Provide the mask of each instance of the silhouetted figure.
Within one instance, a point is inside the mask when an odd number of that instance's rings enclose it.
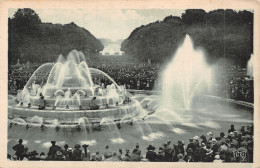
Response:
[[[55,156],[58,149],[59,151],[60,147],[56,145],[56,141],[51,141],[52,145],[49,149],[49,150],[48,154],[47,154],[50,160],[55,160]]]
[[[25,152],[24,148],[25,150],[23,143],[22,145],[23,140],[21,139],[19,139],[18,144],[14,146],[13,145],[13,150],[15,150],[15,155],[17,156],[17,160],[23,160],[24,156],[24,150]]]

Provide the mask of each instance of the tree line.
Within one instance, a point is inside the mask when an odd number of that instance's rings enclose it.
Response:
[[[78,26],[73,22],[65,25],[48,23],[42,23],[40,18],[38,14],[33,10],[29,8],[24,8],[17,10],[12,18],[8,18],[8,54],[9,64],[15,64],[19,58],[20,63],[27,62],[55,62],[59,54],[67,55],[68,52],[74,49],[80,50],[80,51],[91,56],[97,55],[104,47],[99,40],[98,40],[87,30]]]
[[[135,58],[145,62],[149,58],[154,62],[161,62],[172,58],[178,47],[182,42],[186,34],[189,34],[194,42],[195,47],[205,48],[208,63],[213,63],[222,58],[227,58],[240,65],[245,66],[253,50],[253,13],[249,11],[236,11],[229,9],[224,10],[220,9],[207,12],[200,9],[188,9],[183,13],[181,17],[171,16],[167,16],[163,21],[159,21],[138,27],[133,31],[127,39],[122,43],[121,50],[125,52],[127,56]]]

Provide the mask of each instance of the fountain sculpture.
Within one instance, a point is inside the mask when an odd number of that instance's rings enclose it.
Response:
[[[118,121],[125,116],[126,113],[136,117],[140,112],[137,106],[141,106],[134,100],[126,101],[128,100],[125,88],[116,84],[116,82],[105,73],[95,68],[89,68],[85,60],[83,53],[73,50],[68,55],[66,59],[60,55],[58,59],[57,63],[46,63],[40,66],[33,74],[30,78],[22,91],[17,96],[18,105],[13,106],[9,108],[9,117],[19,117],[24,119],[25,121],[30,120],[35,116],[42,118],[42,123],[52,123],[52,120],[59,119],[60,125],[67,124],[77,124],[79,118],[86,117],[93,123],[99,123],[103,117],[108,117],[113,121]],[[105,88],[104,84],[100,85],[95,84],[92,80],[92,75],[101,78],[106,78],[111,81]],[[44,81],[43,75],[48,73],[47,81]]]

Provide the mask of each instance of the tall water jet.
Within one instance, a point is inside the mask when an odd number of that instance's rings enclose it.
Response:
[[[211,80],[211,71],[205,60],[203,51],[199,49],[194,49],[193,43],[189,35],[186,35],[185,39],[182,45],[178,49],[173,59],[167,67],[164,73],[163,79],[162,97],[163,95],[163,106],[173,109],[175,107],[179,107],[187,109],[191,109],[192,101],[195,95],[206,91],[208,88],[204,86],[207,86]]]
[[[248,76],[253,77],[253,72],[254,60],[254,56],[252,53],[251,56],[247,64],[247,75],[250,75]]]

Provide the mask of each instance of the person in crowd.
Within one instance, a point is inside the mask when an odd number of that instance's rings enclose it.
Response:
[[[90,161],[96,161],[96,153],[92,153],[90,156]],[[102,161],[102,158],[101,159]]]
[[[163,147],[159,147],[159,149],[156,160],[158,162],[165,162],[166,161],[165,157],[165,153]]]
[[[180,153],[176,156],[178,157],[178,162],[185,162],[184,158],[182,153]]]
[[[112,157],[112,152],[110,150],[108,144],[105,148],[104,157],[106,159]]]
[[[224,162],[220,159],[220,155],[215,155],[215,160],[214,158],[213,163],[221,163]]]
[[[213,157],[213,150],[211,148],[211,143],[209,140],[208,143],[206,145],[206,154],[205,161],[208,162],[212,162],[213,160],[212,161]]]
[[[49,159],[52,160],[56,159],[55,158],[55,155],[58,149],[59,151],[60,147],[56,145],[56,141],[51,141],[52,146],[49,148],[49,150],[48,154],[47,154]]]
[[[77,143],[74,147],[73,153],[72,156],[72,160],[75,161],[81,161],[83,158],[83,154],[81,149],[79,148],[82,147],[78,144]]]
[[[214,135],[213,134],[212,132],[208,132],[207,135],[209,136],[208,141],[212,140]]]
[[[68,148],[69,148],[68,144],[65,144],[64,146],[64,150],[62,151],[64,156],[66,157],[66,160],[68,160],[69,156],[70,158]]]
[[[232,132],[230,132],[230,137],[231,143],[233,143],[237,148],[239,146],[239,142],[238,141],[235,137],[234,133]]]
[[[12,160],[12,156],[9,154],[7,154],[7,158],[8,160]]]
[[[123,161],[122,160],[123,156],[123,152],[121,148],[120,147],[118,156],[119,160]]]
[[[172,152],[173,148],[171,144],[171,141],[167,141],[167,144],[164,150],[165,150],[165,157],[166,161],[170,162],[171,160],[172,162]]]
[[[44,152],[41,152],[39,156],[41,156],[38,158],[42,161],[43,161],[47,158],[46,157]]]
[[[219,146],[217,144],[217,140],[216,139],[212,139],[211,143],[212,141],[211,146],[211,148],[213,152],[212,153],[213,156],[217,155],[216,154],[217,151],[218,153]]]
[[[118,157],[117,153],[114,151],[112,155],[113,156],[105,160],[106,161],[117,162],[121,161]]]
[[[248,152],[248,161],[251,163],[253,163],[253,152],[254,148],[253,145],[254,147],[253,142],[254,144],[252,137],[250,136],[251,137],[247,140],[248,142],[247,146]]]
[[[90,161],[90,153],[89,149],[87,149],[89,145],[85,144],[81,146],[83,147],[83,149],[82,154],[83,152],[83,161]]]
[[[128,149],[126,149],[126,153],[125,154],[122,158],[122,161],[131,161],[130,154],[129,155],[130,150]]]
[[[191,138],[190,137],[189,142],[187,146],[187,149],[190,148],[194,150],[195,148],[193,141],[193,138]]]
[[[220,139],[221,143],[224,142],[226,142],[226,139],[225,134],[226,133],[222,132],[220,134]]]
[[[230,130],[229,128],[228,133],[236,131],[233,124],[230,126]]]
[[[248,162],[248,151],[246,147],[247,147],[245,142],[241,142],[240,145],[240,146],[237,150],[239,154],[239,162]]]
[[[149,161],[154,162],[156,161],[157,155],[155,151],[154,153],[155,147],[151,145],[150,144],[147,148],[147,150],[146,157]]]
[[[140,149],[136,148],[135,148],[130,156],[130,161],[132,161],[136,162],[141,160],[140,154],[138,150]]]
[[[55,157],[55,161],[65,161],[66,159],[66,158],[63,154],[61,149],[60,149],[56,151]]]
[[[195,147],[200,147],[199,137],[198,136],[194,136],[193,139],[194,148]]]
[[[175,149],[175,150],[177,156],[180,152],[184,157],[185,150],[184,147],[184,145],[183,141],[179,140],[178,139],[178,144]],[[198,141],[198,139],[195,140]],[[197,138],[198,138],[198,137],[197,136]]]
[[[95,161],[102,161],[102,157],[99,153],[99,151],[97,151],[94,157],[95,159]]]
[[[139,144],[137,143],[134,150],[133,149],[133,153],[136,148],[136,152],[134,152],[140,156],[141,156],[141,150],[139,148]]]
[[[15,152],[16,157],[17,155],[17,160],[23,160],[24,156],[25,148],[23,144],[22,145],[23,141],[24,140],[20,139],[18,141],[18,145],[17,143],[14,147],[13,145],[13,149]]]
[[[45,103],[46,105],[44,97],[41,92],[40,97],[39,111],[40,110],[44,110],[45,108]]]
[[[201,139],[201,143],[202,143],[206,144],[207,142],[207,140],[205,135],[201,135],[200,137]]]
[[[187,148],[186,152],[188,153],[184,156],[184,160],[187,162],[194,162],[193,151],[193,149],[191,148]]]
[[[32,161],[40,160],[40,158],[38,156],[38,152],[35,150],[32,151],[27,153],[29,154],[26,156],[28,156],[28,160],[34,160]]]

